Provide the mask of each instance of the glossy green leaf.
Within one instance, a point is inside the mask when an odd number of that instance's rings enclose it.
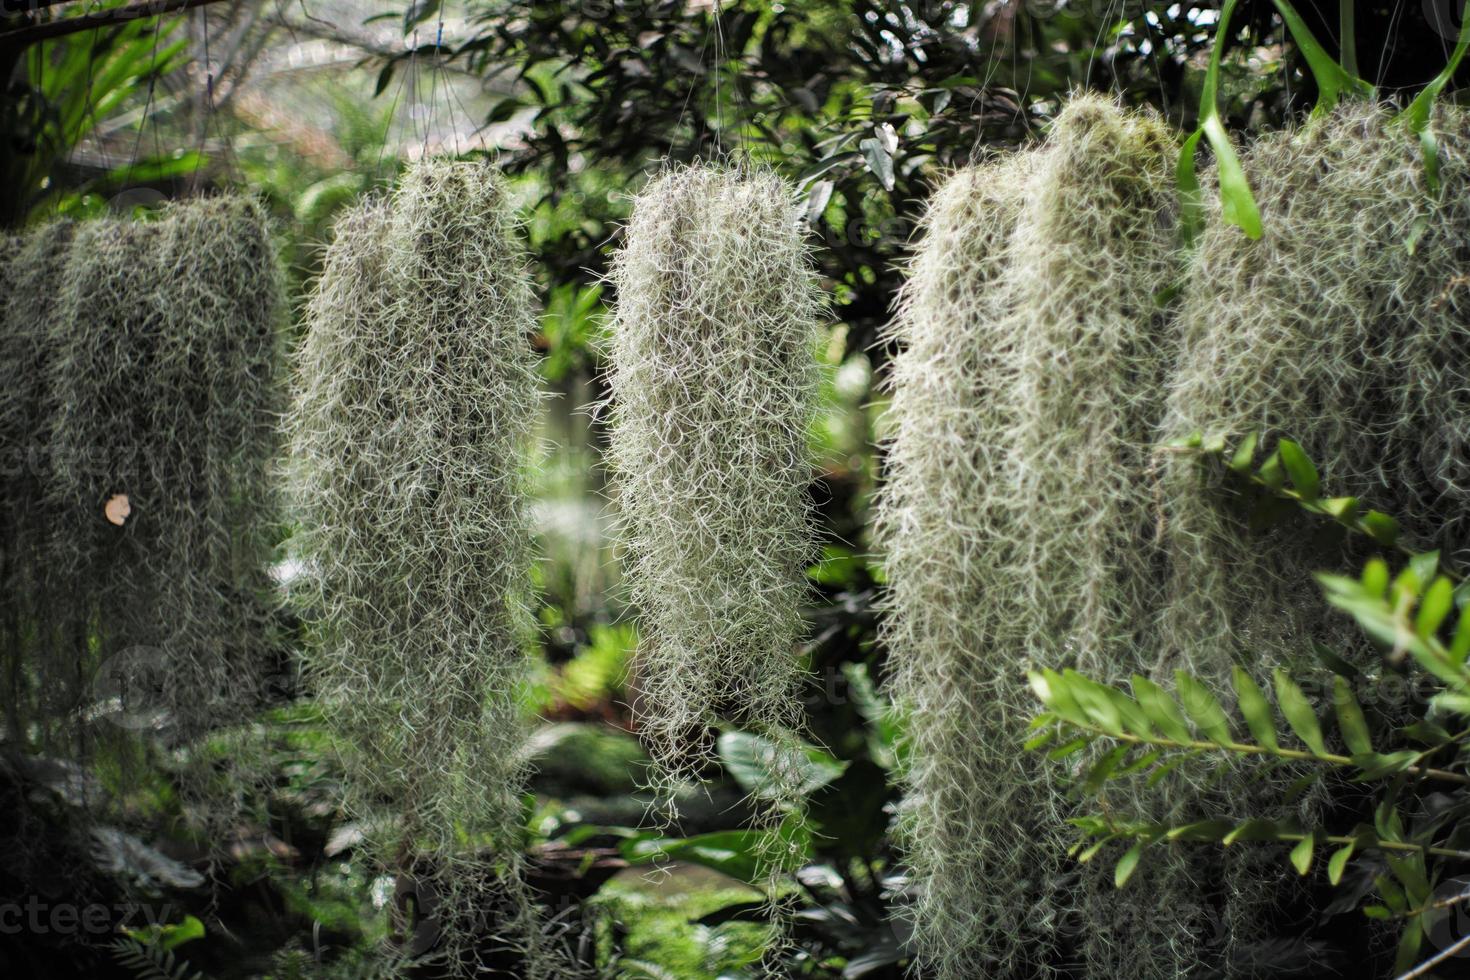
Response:
[[[1424,587],[1434,580],[1438,572],[1440,555],[1436,550],[1416,554],[1408,560],[1408,569],[1416,578],[1420,588]]]
[[[1317,755],[1329,754],[1314,710],[1297,684],[1279,667],[1274,673],[1274,684],[1280,709],[1292,729],[1308,748]]]
[[[1423,88],[1419,94],[1400,115],[1412,132],[1418,136],[1425,167],[1426,186],[1431,193],[1438,193],[1441,188],[1439,169],[1438,144],[1430,127],[1433,105],[1453,77],[1470,46],[1470,18],[1462,15],[1460,32],[1457,43],[1445,67]]]
[[[1333,853],[1328,862],[1327,869],[1329,883],[1335,886],[1339,884],[1347,864],[1355,849],[1355,843],[1350,842]]]
[[[1462,613],[1459,618],[1453,638],[1448,650],[1451,661],[1457,666],[1462,666],[1466,663],[1467,655],[1470,655],[1470,613]]]
[[[1330,55],[1312,33],[1305,22],[1287,0],[1274,0],[1275,5],[1292,36],[1298,50],[1306,61],[1318,88],[1318,100],[1313,112],[1318,114],[1330,111],[1338,102],[1343,92],[1367,98],[1373,95],[1373,86],[1351,74]]]
[[[1264,485],[1272,490],[1280,490],[1285,484],[1286,474],[1281,460],[1279,451],[1272,453],[1261,465],[1257,471],[1256,478]]]
[[[1378,543],[1387,546],[1393,546],[1397,542],[1400,532],[1400,527],[1398,521],[1392,517],[1379,511],[1370,510],[1361,518],[1361,523],[1367,533]]]
[[[1340,731],[1345,743],[1352,754],[1373,753],[1371,738],[1365,717],[1352,689],[1351,683],[1341,676],[1334,676],[1334,707]]]
[[[1312,863],[1315,843],[1314,835],[1308,834],[1292,848],[1289,856],[1292,864],[1300,875],[1306,876],[1310,871]]]
[[[1390,578],[1389,568],[1386,562],[1379,558],[1373,558],[1366,563],[1361,575],[1361,581],[1364,589],[1371,594],[1381,598],[1386,595]]]
[[[1166,737],[1177,742],[1186,743],[1192,741],[1192,735],[1180,710],[1168,693],[1157,684],[1135,673],[1131,678],[1131,686],[1135,696],[1143,711]]]
[[[1115,887],[1120,889],[1125,886],[1136,870],[1142,853],[1143,844],[1140,842],[1133,845],[1120,859],[1115,867]]]
[[[1176,685],[1180,701],[1185,713],[1205,737],[1221,745],[1232,742],[1228,719],[1218,702],[1204,685],[1183,670],[1175,672]]]
[[[1259,433],[1251,432],[1244,437],[1237,447],[1231,458],[1229,465],[1230,469],[1238,473],[1246,474],[1250,472],[1254,459],[1254,455],[1259,439]]]
[[[1335,497],[1320,500],[1320,505],[1323,511],[1340,523],[1350,526],[1354,526],[1358,516],[1360,503],[1356,497]]]
[[[1280,439],[1277,448],[1281,460],[1294,487],[1303,499],[1314,502],[1320,495],[1320,476],[1315,466],[1299,444],[1289,439]]]
[[[1275,751],[1278,746],[1276,735],[1274,714],[1268,701],[1255,681],[1240,666],[1233,666],[1232,677],[1240,712],[1257,743]]]
[[[1181,224],[1186,244],[1195,243],[1203,226],[1203,197],[1196,170],[1195,157],[1201,135],[1208,141],[1215,155],[1223,218],[1228,223],[1240,227],[1249,238],[1258,239],[1262,233],[1260,216],[1241,165],[1219,116],[1218,95],[1220,69],[1223,52],[1237,0],[1224,0],[1202,86],[1198,128],[1184,143],[1176,168],[1176,184],[1181,200]]]
[[[1263,233],[1262,221],[1245,173],[1231,141],[1217,112],[1203,122],[1202,129],[1216,156],[1216,168],[1222,204],[1222,216],[1226,223],[1237,226],[1251,239],[1259,239]]]
[[[1441,576],[1425,591],[1415,621],[1415,630],[1423,637],[1431,637],[1436,633],[1452,609],[1454,601],[1454,585],[1449,579]]]

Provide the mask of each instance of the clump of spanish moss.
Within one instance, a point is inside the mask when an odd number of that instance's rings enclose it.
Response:
[[[307,313],[307,332],[297,357],[298,387],[288,425],[308,613],[318,632],[308,672],[332,724],[345,743],[350,811],[375,828],[374,843],[416,895],[418,944],[444,955],[454,970],[474,969],[465,944],[487,926],[475,914],[510,917],[508,943],[531,938],[531,905],[520,879],[520,801],[526,772],[522,715],[516,693],[525,676],[529,618],[529,530],[526,522],[527,452],[539,404],[538,372],[530,339],[535,327],[532,288],[504,186],[493,170],[479,163],[430,161],[414,166],[389,202],[367,201],[341,221]],[[528,976],[545,969],[534,955]]]
[[[695,776],[709,754],[704,732],[722,722],[763,733],[785,747],[801,723],[799,642],[805,565],[814,552],[806,489],[812,476],[806,436],[816,400],[815,328],[819,301],[789,188],[770,172],[698,166],[668,172],[651,182],[635,201],[624,248],[615,257],[611,276],[617,291],[610,346],[611,429],[609,460],[628,558],[626,576],[642,630],[637,665],[642,701],[638,725],[662,771],[671,781]],[[772,791],[790,803],[794,786]]]
[[[1162,383],[1174,352],[1173,330],[1154,296],[1178,279],[1170,139],[1161,121],[1081,96],[1064,108],[1044,146],[956,174],[935,194],[891,334],[904,347],[894,366],[887,471],[876,524],[891,587],[885,624],[894,691],[909,742],[903,835],[920,890],[915,915],[920,956],[942,977],[1043,975],[1080,956],[1089,976],[1179,976],[1199,957],[1189,934],[1199,911],[1183,869],[1160,863],[1152,887],[1117,894],[1085,868],[1080,881],[1068,877],[1067,789],[1018,745],[1035,707],[1024,682],[1027,668],[1061,663],[1113,681],[1152,667],[1151,616],[1161,585],[1160,557],[1152,546],[1155,503],[1143,479],[1163,407]]]
[[[270,474],[277,415],[276,339],[285,305],[264,211],[253,199],[226,197],[171,205],[152,221],[108,220],[47,226],[29,236],[6,325],[25,340],[12,352],[25,376],[26,443],[46,450],[32,455],[15,522],[25,540],[15,557],[20,569],[21,650],[7,706],[13,718],[29,714],[35,740],[81,759],[123,728],[158,728],[176,746],[245,717],[263,694],[263,680],[276,655],[268,567],[277,520]],[[208,776],[186,766],[185,781]],[[143,693],[147,678],[163,683]],[[106,703],[112,688],[122,701]]]
[[[1183,352],[1169,394],[1169,414],[1161,442],[1200,432],[1237,441],[1251,431],[1299,440],[1327,478],[1326,493],[1361,496],[1366,504],[1399,516],[1417,547],[1438,548],[1457,565],[1470,556],[1470,296],[1464,279],[1464,244],[1470,234],[1470,126],[1460,109],[1440,108],[1433,122],[1441,143],[1442,196],[1428,191],[1419,143],[1382,107],[1358,102],[1290,131],[1265,136],[1247,151],[1243,162],[1265,222],[1264,237],[1253,243],[1214,216],[1194,258],[1181,311]],[[1166,652],[1224,692],[1233,661],[1264,670],[1277,666],[1308,668],[1313,642],[1327,643],[1344,656],[1360,653],[1345,622],[1325,609],[1310,572],[1342,565],[1353,542],[1296,520],[1252,530],[1247,516],[1214,491],[1210,476],[1190,458],[1173,456],[1164,467],[1166,538],[1175,582],[1163,614]],[[1246,865],[1229,874],[1231,940],[1258,939],[1281,881]],[[1256,797],[1235,781],[1221,795],[1220,806],[1261,816]]]
[[[4,631],[3,700],[8,736],[17,746],[34,737],[42,750],[61,749],[50,743],[58,728],[52,724],[37,724],[42,694],[49,685],[58,700],[75,705],[82,696],[83,671],[56,668],[67,653],[55,647],[57,617],[64,615],[74,597],[51,578],[44,550],[48,524],[45,507],[47,457],[43,453],[46,428],[45,396],[49,357],[65,264],[75,225],[68,221],[57,221],[26,235],[9,238],[5,251],[3,308],[0,312],[0,447],[4,447],[0,473],[0,562],[4,562],[0,589],[6,594]],[[37,683],[45,667],[46,684]]]

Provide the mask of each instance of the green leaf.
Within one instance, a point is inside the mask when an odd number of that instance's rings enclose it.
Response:
[[[1053,727],[1042,732],[1023,743],[1022,747],[1024,751],[1034,751],[1044,746],[1050,742],[1055,735],[1057,730]]]
[[[1124,887],[1137,868],[1144,843],[1140,842],[1134,844],[1120,859],[1115,867],[1115,887],[1120,889]]]
[[[1320,501],[1321,508],[1336,521],[1350,527],[1355,526],[1359,510],[1359,500],[1355,497],[1335,497],[1324,499]]]
[[[1342,676],[1334,676],[1334,706],[1339,727],[1345,743],[1353,754],[1373,753],[1370,733],[1362,709],[1354,695],[1350,682]]]
[[[1261,217],[1240,161],[1217,113],[1213,113],[1202,125],[1205,137],[1215,154],[1217,175],[1222,203],[1222,217],[1226,223],[1237,226],[1251,239],[1259,239],[1263,233]]]
[[[1188,743],[1194,739],[1178,707],[1170,696],[1157,684],[1135,673],[1131,678],[1131,686],[1135,696],[1143,711],[1152,722],[1167,738],[1180,743]]]
[[[1403,119],[1413,133],[1418,136],[1424,161],[1427,189],[1435,195],[1440,192],[1438,145],[1430,127],[1433,106],[1440,94],[1453,77],[1470,46],[1470,17],[1462,17],[1461,29],[1457,43],[1444,69],[1429,82],[1398,118]]]
[[[1333,853],[1328,862],[1327,869],[1329,883],[1336,887],[1340,882],[1348,861],[1351,857],[1356,847],[1355,842],[1350,842]]]
[[[895,185],[895,175],[893,158],[888,148],[878,138],[865,138],[858,143],[868,168],[880,181],[885,190],[892,191]]]
[[[1422,916],[1412,916],[1406,920],[1400,939],[1395,960],[1394,974],[1401,974],[1412,969],[1419,957],[1424,933]]]
[[[1180,701],[1184,711],[1197,727],[1208,739],[1222,745],[1232,742],[1228,719],[1217,701],[1204,685],[1181,669],[1175,675]]]
[[[1390,547],[1396,544],[1400,531],[1399,523],[1393,517],[1376,510],[1369,510],[1362,518],[1361,523],[1365,531],[1379,544]]]
[[[1314,710],[1299,687],[1284,671],[1279,668],[1273,673],[1278,704],[1290,727],[1314,754],[1324,756],[1329,754]]]
[[[1245,436],[1237,447],[1229,463],[1229,468],[1237,473],[1246,474],[1250,472],[1254,459],[1255,450],[1259,440],[1259,433],[1251,432]]]
[[[1386,597],[1390,576],[1388,564],[1379,558],[1373,558],[1366,563],[1361,575],[1361,582],[1365,591],[1379,598]]]
[[[1238,824],[1220,840],[1224,846],[1230,846],[1241,841],[1256,841],[1279,840],[1283,830],[1272,821],[1259,819],[1249,819]]]
[[[1449,579],[1442,576],[1437,578],[1425,593],[1416,616],[1415,627],[1420,636],[1427,638],[1434,636],[1452,609],[1454,601],[1454,585]]]
[[[1285,483],[1286,474],[1283,468],[1279,451],[1271,453],[1257,470],[1256,477],[1262,484],[1273,491],[1282,489]]]
[[[1063,720],[1079,727],[1088,727],[1091,723],[1089,717],[1074,697],[1066,677],[1047,667],[1041,671],[1028,671],[1028,680],[1033,691],[1043,704]]]
[[[1109,750],[1089,771],[1083,781],[1082,792],[1088,795],[1096,794],[1108,779],[1112,777],[1115,771],[1131,749],[1130,745],[1119,745]]]
[[[1292,848],[1289,856],[1292,864],[1300,875],[1308,875],[1312,864],[1315,841],[1313,834],[1308,834]]]
[[[1203,226],[1203,198],[1196,171],[1195,158],[1201,135],[1208,141],[1215,155],[1223,218],[1227,223],[1239,226],[1250,239],[1259,239],[1262,233],[1260,216],[1241,165],[1219,116],[1218,99],[1219,77],[1224,46],[1230,34],[1230,24],[1237,0],[1226,0],[1222,5],[1214,39],[1202,86],[1198,128],[1184,143],[1176,168],[1176,184],[1181,200],[1181,227],[1186,245],[1194,245]]]
[[[1322,47],[1303,20],[1286,0],[1273,0],[1300,52],[1306,61],[1318,87],[1318,100],[1313,112],[1319,114],[1330,110],[1337,104],[1343,90],[1363,97],[1372,97],[1373,87],[1365,81],[1350,74]]]
[[[1320,477],[1313,463],[1298,443],[1288,439],[1281,439],[1278,443],[1277,450],[1294,487],[1304,500],[1314,501],[1320,496]]]
[[[1378,779],[1397,774],[1406,770],[1418,761],[1420,754],[1410,749],[1384,754],[1375,753],[1355,754],[1352,758],[1353,763],[1362,770],[1357,779],[1364,780]]]
[[[1088,735],[1081,735],[1049,751],[1048,758],[1052,760],[1059,760],[1076,753],[1091,743],[1092,737]]]
[[[1162,750],[1154,749],[1133,760],[1123,767],[1116,771],[1115,776],[1120,777],[1130,775],[1153,765],[1163,755]]]
[[[847,763],[816,747],[805,743],[781,746],[771,739],[741,731],[722,733],[717,742],[717,749],[724,767],[742,788],[763,799],[780,799],[789,793],[807,795],[838,778],[846,769]]]
[[[1463,667],[1470,652],[1470,613],[1462,613],[1458,621],[1454,636],[1448,651],[1451,661],[1457,666]]]
[[[1408,568],[1417,580],[1418,586],[1421,588],[1434,580],[1438,572],[1440,555],[1436,550],[1416,554],[1409,559]]]
[[[1244,669],[1235,665],[1232,670],[1232,678],[1237,695],[1240,712],[1253,736],[1259,744],[1273,750],[1278,748],[1275,727],[1275,719],[1270,705],[1260,688]]]

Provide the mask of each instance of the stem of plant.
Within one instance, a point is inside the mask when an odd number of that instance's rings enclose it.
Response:
[[[1269,755],[1292,760],[1320,762],[1347,768],[1361,768],[1350,757],[1332,754],[1320,755],[1306,751],[1281,748],[1272,749],[1258,744],[1231,742],[1197,741],[1180,741],[1159,736],[1143,736],[1106,730],[1098,727],[1081,725],[1068,721],[1067,725],[1120,741],[1193,751],[1217,751],[1253,755]],[[1411,775],[1464,785],[1470,785],[1470,775],[1439,769],[1410,766],[1404,770]]]
[[[1344,71],[1355,78],[1358,74],[1355,29],[1355,8],[1354,0],[1340,0],[1340,62]]]

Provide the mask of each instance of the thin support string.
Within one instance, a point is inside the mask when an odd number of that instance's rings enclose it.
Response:
[[[162,25],[161,18],[155,18],[153,29],[153,40],[148,83],[144,106],[138,121],[138,128],[127,166],[126,179],[130,180],[138,161],[143,135],[149,124],[157,81],[157,59]],[[156,123],[154,127],[155,145],[158,139]]]

